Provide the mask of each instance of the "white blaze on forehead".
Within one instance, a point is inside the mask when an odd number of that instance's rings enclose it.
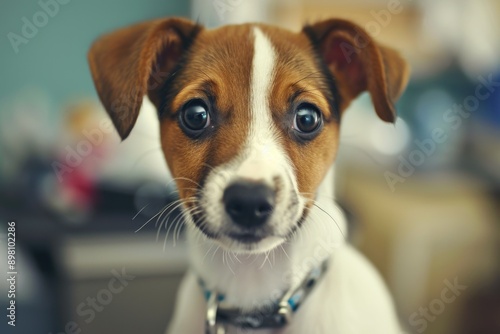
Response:
[[[279,172],[279,168],[284,166],[287,162],[282,149],[281,149],[277,140],[277,131],[274,126],[269,101],[273,81],[275,76],[276,52],[271,42],[259,28],[255,27],[253,30],[254,42],[254,53],[252,62],[252,66],[250,86],[250,106],[251,120],[250,129],[245,151],[244,160],[238,169],[237,174],[240,177],[249,178],[259,180],[271,181]]]
[[[274,71],[276,56],[274,48],[269,40],[259,28],[254,28],[254,54],[252,63],[251,86],[251,108],[253,127],[258,129],[260,126],[265,127],[269,127],[270,118],[270,114],[268,98],[270,93],[269,91],[274,77]]]

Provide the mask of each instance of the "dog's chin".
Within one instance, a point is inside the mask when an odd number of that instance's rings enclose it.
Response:
[[[227,250],[235,253],[250,254],[255,254],[268,252],[272,250],[285,242],[286,238],[279,236],[267,236],[263,237],[257,236],[253,234],[231,234],[227,235],[223,235],[213,240],[222,247]]]
[[[255,254],[268,252],[282,244],[287,240],[287,236],[279,236],[266,233],[253,232],[231,231],[215,231],[210,228],[206,221],[199,220],[197,216],[189,216],[188,221],[194,222],[195,229],[207,238],[216,243],[224,249],[236,253]]]

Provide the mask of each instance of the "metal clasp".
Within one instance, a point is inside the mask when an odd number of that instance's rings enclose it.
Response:
[[[292,318],[293,311],[287,300],[285,302],[284,298],[279,304],[278,314],[279,314],[285,323],[283,324],[287,324],[291,322]]]
[[[206,330],[205,330],[206,334],[225,334],[225,329],[223,325],[217,324],[217,311],[219,304],[219,296],[216,292],[212,292],[209,297],[207,302],[206,325],[205,324]]]

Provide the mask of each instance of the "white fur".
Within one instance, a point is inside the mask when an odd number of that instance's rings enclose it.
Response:
[[[225,294],[226,298],[221,306],[234,307],[250,310],[275,302],[289,286],[296,286],[313,266],[317,266],[326,258],[330,257],[330,266],[324,278],[295,315],[291,324],[284,329],[256,331],[245,330],[244,333],[318,334],[401,334],[389,294],[375,269],[355,250],[345,242],[346,226],[344,218],[333,199],[333,169],[331,169],[318,189],[316,205],[312,209],[302,227],[288,240],[268,240],[252,252],[243,253],[239,251],[238,246],[223,239],[216,241],[207,238],[192,224],[188,224],[188,241],[191,247],[191,270],[185,278],[179,292],[175,314],[168,333],[173,334],[203,334],[206,306],[196,277],[201,276],[209,288]],[[224,215],[221,199],[224,187],[233,180],[241,177],[258,179],[270,183],[274,176],[280,176],[285,182],[286,194],[297,192],[296,180],[289,161],[276,139],[277,130],[273,129],[268,102],[276,56],[272,44],[260,29],[254,28],[254,55],[252,67],[251,94],[252,125],[245,148],[241,155],[226,165],[215,168],[208,177],[203,195],[205,209],[213,227],[223,227]],[[272,221],[278,231],[296,222],[304,204],[302,197],[296,212],[286,212],[289,195],[283,194],[278,201]],[[229,328],[227,334],[243,332],[234,328]]]
[[[270,41],[259,28],[254,28],[254,55],[252,63],[252,71],[250,87],[251,119],[250,130],[245,149],[242,153],[244,160],[237,169],[236,176],[266,182],[272,186],[272,176],[279,174],[279,167],[289,165],[282,150],[277,142],[277,132],[274,128],[269,102],[270,89],[273,82],[276,57],[275,51]]]

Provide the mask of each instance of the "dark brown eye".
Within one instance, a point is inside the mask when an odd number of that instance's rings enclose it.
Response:
[[[321,120],[321,115],[318,109],[312,105],[308,104],[302,104],[298,106],[295,114],[293,128],[301,133],[305,133],[307,134],[316,131],[319,127]]]
[[[183,107],[181,116],[183,123],[187,129],[198,132],[202,130],[207,127],[210,123],[210,117],[207,106],[205,104],[202,100],[197,99],[189,102]]]

